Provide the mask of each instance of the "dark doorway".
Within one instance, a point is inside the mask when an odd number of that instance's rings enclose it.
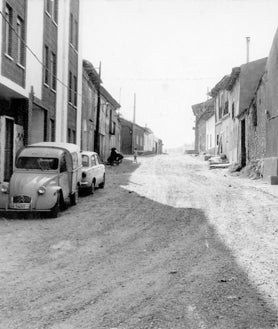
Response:
[[[244,167],[246,166],[246,123],[244,118],[242,121],[241,119],[241,166]]]
[[[4,181],[9,181],[13,171],[13,148],[14,150],[13,144],[14,128],[14,124],[13,120],[9,119],[6,119],[5,144],[5,151],[4,170]]]

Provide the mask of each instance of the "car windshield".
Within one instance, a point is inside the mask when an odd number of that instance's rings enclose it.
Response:
[[[35,157],[19,157],[16,163],[16,167],[22,169],[31,169],[48,170],[57,170],[58,168],[58,162],[59,162],[58,158]]]
[[[89,157],[86,155],[82,155],[82,166],[84,167],[88,167],[89,165]]]

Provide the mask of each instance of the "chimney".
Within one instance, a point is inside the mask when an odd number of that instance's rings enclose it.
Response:
[[[249,63],[249,49],[250,41],[250,37],[246,37],[246,62]]]

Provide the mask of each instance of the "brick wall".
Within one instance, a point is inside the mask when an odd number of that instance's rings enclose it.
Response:
[[[197,139],[198,141],[197,150],[199,153],[207,151],[206,150],[206,121],[201,119],[200,119],[197,124],[198,128],[197,131],[198,135]]]
[[[78,77],[78,51],[77,44],[75,36],[79,27],[79,0],[70,0],[70,16],[69,18],[70,30],[72,29],[72,33],[70,31],[70,39],[72,34],[72,39],[73,40],[69,40],[69,59],[68,57],[69,63],[68,70],[72,73],[72,77]],[[68,106],[68,129],[72,130],[77,131],[76,112],[76,107],[73,103],[73,100]],[[74,96],[74,82],[72,79],[72,99]]]
[[[266,91],[266,95],[267,105],[265,109],[268,113],[269,117],[274,118],[266,121],[266,157],[274,157],[278,156],[278,128],[277,130],[278,122],[277,112],[278,106],[277,107],[278,101],[278,31],[277,29],[270,52],[267,63],[267,72]]]
[[[247,148],[247,161],[256,160],[265,157],[266,153],[266,116],[265,112],[266,104],[266,89],[265,91],[266,86],[264,80],[260,84],[260,85],[253,102],[249,109],[246,122],[247,122],[246,133],[247,140],[246,144]]]
[[[89,150],[94,151],[94,138],[95,118],[96,106],[97,91],[89,81],[89,77],[85,71],[83,71],[82,94],[82,116],[81,125],[82,123],[81,132],[81,146],[83,150]],[[86,129],[84,128],[86,124]]]
[[[26,51],[24,46],[24,54],[23,65],[19,64],[18,53],[18,38],[14,31],[11,32],[12,37],[12,41],[11,54],[9,55],[6,54],[6,37],[6,22],[3,18],[2,21],[3,34],[2,43],[2,75],[8,78],[19,85],[24,88],[25,86],[25,69],[24,69],[26,57]],[[2,12],[5,14],[6,3],[11,7],[12,11],[12,25],[15,30],[17,29],[17,17],[19,16],[23,21],[23,29],[25,33],[26,27],[26,0],[10,0],[8,1],[3,1],[3,5]]]
[[[121,121],[121,152],[123,152],[125,154],[131,154],[132,152],[132,124]]]

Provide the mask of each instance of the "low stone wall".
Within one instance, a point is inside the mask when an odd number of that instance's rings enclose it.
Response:
[[[262,169],[263,176],[263,180],[266,181],[272,185],[278,185],[278,157],[271,157],[269,158],[265,158],[263,161],[263,171]]]

